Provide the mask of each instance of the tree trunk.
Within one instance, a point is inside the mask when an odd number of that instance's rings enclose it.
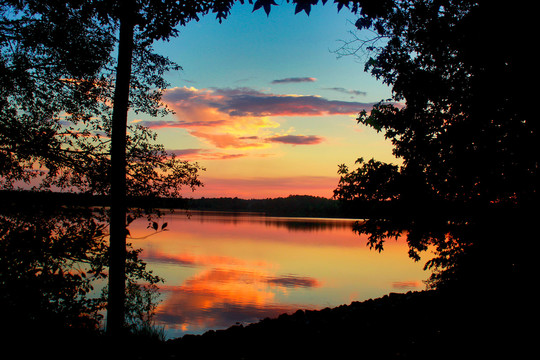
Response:
[[[120,29],[117,66],[112,121],[111,146],[111,167],[110,171],[111,183],[110,194],[111,198],[110,219],[109,280],[107,318],[107,334],[116,335],[122,332],[125,326],[125,285],[126,281],[125,274],[126,248],[126,214],[127,210],[126,199],[126,150],[127,118],[129,106],[129,96],[133,48],[134,26],[127,3],[120,18]]]

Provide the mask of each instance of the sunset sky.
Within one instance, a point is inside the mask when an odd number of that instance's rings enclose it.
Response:
[[[309,17],[304,13],[295,15],[293,5],[284,3],[273,8],[269,17],[261,10],[252,13],[252,5],[235,5],[229,17],[221,25],[211,14],[180,29],[180,36],[166,43],[156,44],[155,49],[179,64],[184,70],[166,75],[172,87],[165,93],[164,100],[177,113],[163,118],[148,118],[132,115],[128,121],[147,125],[158,133],[158,139],[169,150],[183,159],[197,162],[207,170],[200,174],[205,187],[184,195],[191,197],[217,197],[264,198],[301,194],[330,197],[338,182],[337,165],[344,163],[352,167],[358,157],[398,163],[391,153],[391,144],[372,129],[357,124],[355,118],[362,109],[369,110],[374,103],[390,97],[390,89],[363,71],[365,65],[356,57],[338,57],[335,52],[341,45],[341,40],[351,40],[355,16],[345,9],[339,13],[333,4],[320,5],[313,8]]]

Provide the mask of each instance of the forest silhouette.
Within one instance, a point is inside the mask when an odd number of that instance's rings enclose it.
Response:
[[[538,130],[527,84],[533,67],[531,54],[532,14],[523,0],[502,7],[489,1],[412,1],[336,0],[337,10],[347,7],[358,16],[357,29],[371,29],[372,37],[344,44],[342,55],[368,54],[365,70],[392,88],[392,97],[359,114],[358,122],[385,134],[402,166],[359,158],[356,170],[341,164],[334,200],[297,197],[246,202],[239,199],[201,199],[190,204],[199,209],[265,211],[270,213],[288,201],[289,216],[336,216],[366,218],[352,229],[367,236],[374,251],[384,251],[384,242],[405,234],[413,260],[429,247],[436,248],[436,256],[425,265],[434,272],[429,280],[430,290],[419,294],[391,295],[377,301],[309,313],[301,312],[248,326],[165,343],[151,328],[158,277],[152,274],[126,241],[128,224],[138,217],[145,217],[157,232],[156,209],[172,202],[177,208],[181,187],[199,187],[198,165],[178,160],[155,141],[155,134],[141,126],[127,127],[128,110],[155,115],[166,113],[160,98],[167,85],[162,74],[180,67],[152,50],[152,42],[178,36],[178,28],[211,12],[224,22],[235,1],[49,1],[4,1],[0,6],[1,85],[0,90],[0,183],[3,199],[0,209],[0,296],[9,343],[23,346],[34,341],[40,351],[50,342],[53,351],[69,356],[73,346],[115,345],[130,357],[178,356],[194,354],[203,347],[207,356],[253,359],[305,354],[317,357],[354,350],[360,355],[389,358],[449,358],[466,354],[482,357],[497,354],[520,357],[532,343],[525,325],[533,311],[531,291],[535,278],[538,165]],[[297,12],[308,13],[319,1],[293,0]],[[253,5],[271,15],[272,0],[256,0]],[[13,192],[21,184],[34,184],[33,192]],[[78,195],[51,196],[51,188]],[[107,313],[106,336],[102,336],[103,313]],[[99,355],[99,349],[85,353],[90,358]],[[285,343],[295,348],[283,354]]]

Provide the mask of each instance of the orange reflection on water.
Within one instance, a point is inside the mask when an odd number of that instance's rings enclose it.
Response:
[[[225,328],[238,322],[252,322],[302,308],[317,309],[380,296],[390,292],[400,292],[423,289],[423,281],[429,276],[422,269],[423,263],[414,263],[407,255],[407,244],[403,241],[389,241],[381,254],[370,250],[366,245],[366,238],[352,233],[352,220],[296,219],[249,215],[194,214],[190,217],[180,213],[166,216],[162,221],[167,222],[169,231],[158,233],[148,237],[149,232],[144,221],[133,223],[130,229],[132,236],[141,238],[132,240],[134,247],[143,249],[142,257],[157,274],[165,278],[165,285],[161,287],[163,299],[157,310],[157,321],[166,326],[168,337],[180,336],[186,333],[200,333],[210,329]]]

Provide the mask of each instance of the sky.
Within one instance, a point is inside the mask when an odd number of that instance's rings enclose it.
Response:
[[[269,17],[262,9],[252,12],[252,5],[235,4],[229,17],[220,24],[212,13],[181,28],[179,36],[169,41],[155,44],[154,49],[179,64],[183,70],[165,75],[172,86],[164,93],[163,101],[176,112],[161,118],[147,118],[132,114],[128,121],[145,125],[157,132],[159,142],[181,159],[196,162],[206,170],[199,175],[205,187],[183,193],[187,197],[235,197],[249,199],[284,197],[291,195],[307,195],[331,197],[339,179],[337,172],[339,163],[354,167],[354,161],[359,157],[397,163],[391,152],[391,145],[381,133],[357,123],[356,118],[361,110],[370,110],[373,104],[391,96],[390,89],[364,71],[362,59],[351,56],[340,57],[336,53],[343,41],[351,40],[356,17],[345,8],[340,13],[332,3],[314,6],[309,16],[304,13],[294,14],[294,5],[284,3],[273,7]]]

